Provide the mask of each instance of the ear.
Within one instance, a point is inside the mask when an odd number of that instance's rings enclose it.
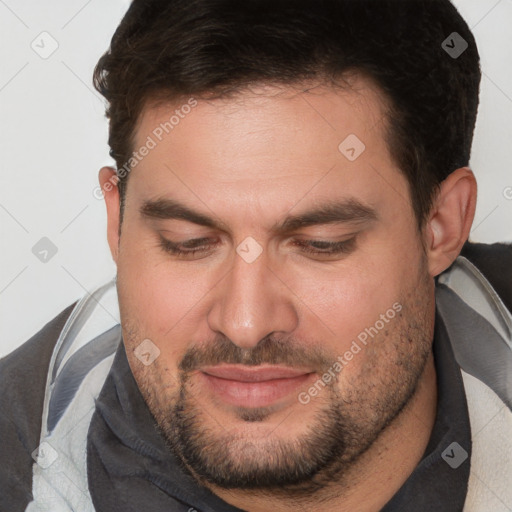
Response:
[[[120,200],[118,186],[117,188],[118,177],[115,169],[111,167],[102,167],[99,172],[99,179],[100,185],[105,201],[107,213],[107,239],[114,262],[117,264],[119,241]]]
[[[433,277],[439,274],[449,267],[457,257],[468,238],[475,213],[477,192],[476,180],[472,171],[467,166],[454,171],[440,184],[440,188],[429,217],[426,227],[426,246],[430,275]]]

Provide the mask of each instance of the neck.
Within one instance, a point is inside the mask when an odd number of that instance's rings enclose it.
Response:
[[[406,481],[421,460],[427,446],[435,421],[437,406],[437,387],[434,360],[431,352],[416,392],[407,405],[391,424],[386,427],[372,445],[343,475],[343,480],[334,482],[306,500],[286,500],[266,492],[227,490],[213,486],[209,486],[211,490],[225,501],[239,508],[252,512],[266,512],[270,510],[277,512],[296,512],[297,508],[314,506],[315,512],[325,512],[335,510],[342,512],[357,510],[361,512],[377,512],[387,503]]]

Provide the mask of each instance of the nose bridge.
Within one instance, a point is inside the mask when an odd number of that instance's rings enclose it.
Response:
[[[297,319],[295,309],[286,288],[271,270],[268,256],[264,251],[252,261],[243,250],[248,248],[241,243],[234,257],[231,270],[218,286],[209,316],[210,329],[221,332],[237,345],[244,348],[251,348],[256,346],[261,339],[273,332],[291,332],[296,327]],[[255,248],[248,247],[250,251]]]

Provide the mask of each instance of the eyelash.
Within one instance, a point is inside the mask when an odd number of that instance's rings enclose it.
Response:
[[[293,244],[302,247],[304,253],[320,256],[325,255],[330,256],[340,254],[347,254],[353,250],[355,243],[356,237],[340,242],[331,242],[319,240],[294,240]],[[182,249],[183,244],[178,244],[161,237],[160,243],[163,249],[167,252],[177,256],[189,257],[194,255],[198,252],[206,252],[211,249],[213,244],[206,244],[198,248]],[[196,243],[208,241],[208,237],[188,240],[184,244]],[[311,244],[318,244],[323,245],[326,250],[322,251],[315,250],[311,248]]]

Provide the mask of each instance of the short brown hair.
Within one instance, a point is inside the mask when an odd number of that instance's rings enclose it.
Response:
[[[110,121],[109,136],[110,153],[119,169],[129,161],[133,148],[135,126],[147,101],[156,97],[171,101],[192,96],[199,98],[205,95],[221,97],[255,83],[294,84],[315,79],[333,83],[349,71],[360,71],[372,79],[390,101],[386,136],[391,156],[408,180],[414,209],[420,228],[428,215],[439,183],[457,168],[468,165],[478,106],[479,86],[481,77],[478,49],[469,28],[450,0],[134,0],[112,38],[110,48],[100,59],[94,71],[94,86],[108,101],[106,114]],[[455,31],[469,46],[457,57],[449,54],[443,44]],[[127,179],[126,174],[119,179],[122,215]]]

